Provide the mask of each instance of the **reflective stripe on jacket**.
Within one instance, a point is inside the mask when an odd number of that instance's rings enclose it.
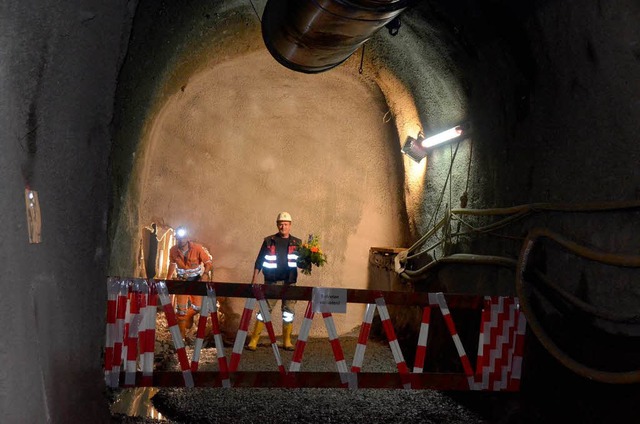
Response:
[[[277,256],[276,251],[275,242],[272,241],[268,248],[268,252],[264,256],[263,268],[270,269],[277,269]],[[297,261],[298,257],[297,250],[298,245],[289,245],[288,249],[287,260],[287,264],[289,268],[297,268]]]
[[[261,251],[256,260],[256,268],[263,270],[265,281],[270,281],[283,280],[288,283],[295,283],[297,280],[297,263],[298,255],[297,250],[301,244],[301,239],[290,235],[288,239],[281,239],[278,233],[265,238],[262,246]],[[286,251],[277,252],[276,245],[284,246],[276,242],[276,237],[283,241],[288,246]],[[279,265],[287,267],[280,270]]]

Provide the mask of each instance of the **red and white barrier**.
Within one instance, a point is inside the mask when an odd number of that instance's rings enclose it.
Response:
[[[328,334],[334,357],[336,363],[336,367],[340,375],[342,383],[345,384],[347,380],[348,369],[346,364],[343,351],[339,341],[337,332],[333,318],[331,313],[323,312],[322,315]]]
[[[308,301],[304,317],[297,339],[289,370],[291,372],[300,372],[302,358],[308,338],[314,314],[311,301]]]
[[[508,390],[513,391],[518,391],[520,388],[521,375],[524,349],[524,340],[526,328],[526,320],[525,316],[521,311],[518,304],[517,315],[517,329],[515,335],[515,341],[513,355],[513,359],[510,378],[508,384]]]
[[[203,299],[199,316],[196,334],[196,338],[194,344],[194,349],[191,360],[191,371],[195,373],[198,369],[200,356],[206,333],[207,316],[208,316],[210,309],[210,301],[208,297]]]
[[[430,316],[431,312],[431,306],[423,307],[423,314],[422,316],[417,346],[413,372],[416,373],[422,373],[426,356],[428,335],[429,331]]]
[[[194,346],[194,350],[191,362],[191,372],[197,372],[199,365],[200,354],[203,346],[206,333],[207,317],[209,313],[212,321],[212,328],[216,349],[216,353],[222,379],[222,387],[229,388],[230,384],[229,373],[221,335],[217,312],[217,300],[214,288],[209,283],[207,286],[207,296],[203,300],[198,323],[196,340]]]
[[[185,387],[194,387],[193,377],[191,371],[184,343],[177,324],[177,318],[171,302],[166,284],[162,281],[157,283],[158,296],[163,306],[169,329],[173,339],[184,380]]]
[[[216,353],[219,367],[222,379],[222,387],[229,388],[231,387],[230,382],[228,365],[224,350],[224,346],[223,342],[218,318],[217,299],[213,285],[207,283],[207,291],[210,304],[211,313],[212,327],[216,349]]]
[[[468,357],[458,334],[443,293],[441,292],[429,294],[431,304],[439,306],[444,318],[445,323],[453,340],[460,359],[462,363],[464,372],[469,383],[469,388],[473,389],[475,385],[474,374]]]
[[[489,390],[493,391],[512,390],[518,390],[521,374],[522,354],[526,321],[519,309],[517,298],[505,297],[490,297],[485,297],[478,351],[478,358],[476,372],[476,390]]]
[[[339,341],[337,331],[331,313],[322,313],[323,319],[328,335],[335,361],[337,370],[340,376],[342,384],[346,384],[349,374],[342,348]],[[304,318],[298,336],[289,370],[291,372],[299,372],[301,368],[301,364],[304,350],[305,349],[314,315],[312,301],[309,301],[306,308]]]
[[[485,296],[481,316],[476,366],[474,371],[458,333],[443,293],[411,294],[420,297],[419,304],[424,305],[412,374],[408,369],[391,321],[383,292],[368,293],[368,298],[359,297],[367,303],[350,371],[339,340],[332,313],[322,312],[341,384],[350,388],[365,387],[388,387],[421,388],[432,387],[432,376],[424,373],[432,310],[437,307],[442,314],[447,330],[456,348],[464,373],[449,377],[448,382],[438,381],[436,387],[449,387],[464,391],[466,383],[471,390],[518,391],[520,386],[526,320],[520,310],[517,298]],[[181,377],[185,387],[194,387],[194,373],[198,372],[208,314],[211,318],[222,387],[230,387],[244,348],[249,325],[257,302],[269,335],[280,377],[278,381],[262,381],[256,376],[255,387],[311,387],[306,379],[324,378],[314,373],[300,372],[304,351],[306,347],[314,315],[312,301],[308,302],[288,372],[282,362],[263,285],[255,285],[246,301],[229,364],[225,355],[218,317],[216,290],[220,283],[209,283],[199,319],[193,354],[190,362],[178,325],[165,281],[110,278],[107,285],[107,304],[105,362],[104,372],[106,384],[111,387],[118,387],[122,370],[125,386],[151,386],[154,382],[153,375],[157,306],[159,298],[176,349],[181,371],[171,378],[172,384],[178,384]],[[366,373],[359,377],[376,308],[379,314],[398,372],[394,378],[385,382],[369,379]],[[478,308],[479,297],[462,304],[453,294],[453,307]],[[242,378],[243,372],[235,376],[234,386],[247,387],[248,382]],[[267,373],[264,378],[273,379],[274,373]],[[400,304],[395,293],[392,304]],[[222,286],[222,293],[229,293],[229,288]],[[136,382],[140,370],[143,378]],[[162,384],[167,382],[163,373]]]
[[[229,368],[230,372],[234,372],[237,371],[238,367],[244,347],[244,344],[246,340],[248,329],[256,302],[256,298],[247,298],[243,311],[233,348]]]
[[[405,389],[411,389],[411,384],[409,376],[409,370],[405,361],[396,336],[393,327],[384,298],[381,296],[375,299],[377,305],[383,328],[387,336],[388,341],[402,381]]]
[[[263,319],[269,336],[277,367],[281,374],[285,375],[286,373],[278,347],[271,319],[269,308],[262,289],[265,286],[261,285],[254,287],[254,293],[258,302],[261,314]]]
[[[115,346],[117,335],[117,312],[118,296],[120,289],[120,282],[115,278],[109,278],[107,284],[107,290],[108,294],[107,301],[106,332],[105,355],[105,359],[104,372],[106,385],[110,387],[118,387],[113,385],[113,376],[117,375],[114,370]]]
[[[142,379],[142,384],[148,386],[152,384],[153,369],[155,360],[155,339],[156,325],[157,303],[157,294],[155,281],[151,280],[147,285],[146,304],[143,309],[143,321],[144,325],[140,334],[141,346],[141,357]]]
[[[135,381],[138,361],[138,337],[140,325],[142,321],[141,309],[144,295],[142,292],[141,282],[138,280],[131,283],[128,303],[129,307],[125,322],[128,327],[126,334],[126,350],[124,353],[126,360],[125,385],[130,386],[135,385]]]
[[[375,313],[376,308],[376,304],[367,304],[363,321],[361,326],[357,344],[354,354],[354,358],[351,369],[352,372],[356,373],[360,372],[363,363],[365,350],[366,350],[366,345],[370,333],[372,321]]]
[[[243,312],[237,336],[235,341],[230,364],[230,371],[233,372],[237,370],[241,357],[246,339],[248,328],[256,301],[257,300],[263,321],[267,330],[278,369],[281,375],[286,375],[286,371],[279,351],[272,323],[268,305],[265,298],[263,290],[264,285],[254,285],[253,290],[254,298],[247,298]]]
[[[112,364],[113,362],[111,377],[111,387],[118,387],[119,385],[120,372],[123,359],[123,351],[124,331],[125,319],[127,312],[127,298],[129,286],[128,281],[122,281],[119,283],[116,308],[116,319],[113,357]]]

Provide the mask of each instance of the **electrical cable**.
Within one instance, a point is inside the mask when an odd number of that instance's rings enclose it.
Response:
[[[548,229],[538,228],[529,231],[521,250],[516,271],[516,289],[522,310],[533,333],[549,353],[562,364],[577,374],[586,378],[605,383],[616,384],[625,384],[640,383],[640,370],[623,371],[619,372],[599,370],[584,364],[574,359],[556,344],[543,327],[530,302],[529,296],[524,287],[528,282],[526,276],[529,275],[531,253],[539,239],[546,238],[553,240],[571,252],[581,257],[609,265],[613,265],[625,267],[640,267],[640,256],[619,255],[602,252],[587,248],[570,241]]]
[[[258,13],[252,0],[249,0],[250,3],[259,22],[261,22],[261,19]]]
[[[460,142],[456,143],[456,148],[451,160],[447,176],[442,189],[436,210],[432,216],[432,218],[427,226],[430,226],[432,221],[434,221],[438,213],[443,200],[446,189],[452,172],[452,168],[459,148]]]
[[[596,317],[612,322],[619,323],[626,323],[633,324],[640,323],[640,314],[624,315],[603,310],[592,305],[586,302],[574,295],[561,288],[558,284],[551,281],[548,277],[538,270],[532,270],[533,274],[539,279],[542,284],[558,293],[566,301],[579,309]]]
[[[516,270],[517,260],[505,257],[489,255],[463,254],[453,254],[431,262],[418,270],[404,270],[403,273],[412,278],[423,276],[443,264],[456,264],[479,265],[488,265],[505,267]]]
[[[463,208],[451,209],[450,214],[455,215],[487,216],[508,215],[517,214],[513,217],[509,217],[502,221],[479,228],[477,232],[488,232],[520,219],[531,213],[545,211],[568,212],[596,212],[622,210],[640,208],[640,201],[621,201],[617,202],[609,202],[576,204],[554,203],[538,203],[526,204],[505,208],[479,209],[473,209]],[[443,218],[438,224],[407,249],[409,253],[413,252],[427,240],[433,236],[444,224],[447,221]],[[411,256],[407,256],[406,260],[410,260],[424,253],[420,252]],[[470,228],[475,227],[458,217],[459,220]],[[431,219],[429,225],[436,215],[434,214]],[[441,194],[441,200],[444,193],[444,188]]]

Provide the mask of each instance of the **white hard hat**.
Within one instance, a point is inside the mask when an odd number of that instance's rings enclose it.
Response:
[[[291,215],[287,212],[282,212],[278,214],[276,221],[277,222],[283,221],[287,221],[291,222],[292,220]]]

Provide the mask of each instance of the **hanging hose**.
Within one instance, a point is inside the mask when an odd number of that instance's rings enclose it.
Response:
[[[530,261],[532,256],[532,252],[539,239],[546,238],[557,243],[570,252],[587,259],[609,265],[638,268],[640,264],[640,256],[610,254],[590,249],[568,240],[547,229],[538,228],[530,231],[525,240],[518,262],[516,273],[516,289],[522,310],[526,317],[528,325],[541,343],[550,354],[566,367],[581,376],[601,382],[615,384],[628,384],[640,382],[640,370],[617,372],[600,370],[584,364],[574,359],[557,345],[544,329],[530,302],[529,296],[525,290],[525,285],[530,284],[525,277],[532,274]],[[606,319],[616,322],[633,322],[638,320],[638,316],[630,316],[626,317],[596,310],[593,306],[584,304],[571,296],[561,292],[556,287],[552,287],[568,300],[585,311]],[[551,285],[549,281],[545,279],[544,284]]]
[[[436,232],[455,219],[470,229],[468,232],[458,232],[452,233],[446,227],[443,231],[448,240],[453,237],[458,237],[468,235],[476,235],[482,233],[488,233],[504,227],[533,213],[545,211],[556,212],[568,212],[581,213],[623,210],[640,208],[640,201],[623,201],[619,202],[590,203],[580,204],[552,203],[534,203],[505,208],[479,209],[458,208],[449,210],[442,219],[430,230],[410,247],[404,255],[400,255],[396,268],[398,273],[405,278],[414,278],[423,275],[420,269],[411,271],[415,277],[409,277],[409,273],[405,272],[407,263],[429,253],[442,244],[442,239],[425,249],[415,253],[419,248],[436,234]],[[463,215],[478,216],[490,216],[511,215],[494,223],[481,227],[476,228],[459,218]]]
[[[410,270],[403,270],[400,276],[405,276],[409,278],[423,277],[427,274],[434,271],[438,267],[445,264],[487,265],[497,266],[515,269],[517,265],[517,261],[506,257],[486,255],[466,254],[453,254],[428,263],[426,266],[414,271]]]

